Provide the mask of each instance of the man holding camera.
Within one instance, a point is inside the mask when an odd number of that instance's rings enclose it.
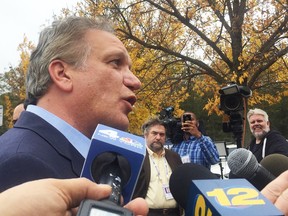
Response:
[[[181,130],[184,132],[183,136],[183,140],[178,144],[174,144],[171,149],[179,154],[181,158],[183,163],[193,163],[202,165],[210,169],[211,165],[219,163],[219,155],[215,145],[209,136],[203,135],[199,129],[199,123],[195,114],[191,112],[185,112],[181,117],[182,126]]]

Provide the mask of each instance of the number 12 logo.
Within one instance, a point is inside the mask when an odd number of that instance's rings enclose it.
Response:
[[[265,203],[264,199],[259,199],[259,192],[256,190],[252,188],[231,188],[226,191],[223,191],[225,190],[221,188],[217,188],[212,191],[207,192],[208,197],[215,197],[220,205],[225,206],[231,206],[252,205],[264,205]],[[230,200],[229,197],[233,197]]]

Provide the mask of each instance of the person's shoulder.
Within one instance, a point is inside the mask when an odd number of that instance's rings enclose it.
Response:
[[[51,166],[32,154],[24,152],[26,153],[8,154],[6,158],[1,160],[0,165],[0,192],[11,187],[31,180],[50,177],[59,177],[55,171]]]
[[[284,141],[288,142],[287,140],[279,131],[275,130],[270,130],[267,134],[267,136],[266,134],[267,139],[274,139],[272,138],[282,139]]]
[[[0,146],[5,146],[8,148],[19,148],[20,145],[27,144],[31,145],[33,144],[35,139],[43,139],[39,134],[32,130],[24,128],[11,128],[2,135],[1,134],[0,141]]]

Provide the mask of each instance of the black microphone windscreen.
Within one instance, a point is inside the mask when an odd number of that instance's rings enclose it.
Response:
[[[272,154],[263,158],[260,162],[261,165],[269,171],[276,177],[277,177],[282,173],[287,170],[288,170],[288,157],[284,155],[280,154]]]
[[[258,162],[256,158],[251,151],[248,150],[243,148],[239,148],[234,150],[228,155],[227,162],[229,167],[232,173],[242,177],[251,175],[252,174],[256,172],[258,167]]]
[[[174,198],[177,202],[182,208],[186,209],[187,202],[189,193],[189,189],[192,182],[192,180],[209,179],[218,179],[218,177],[205,167],[197,164],[190,163],[186,163],[176,168],[171,174],[169,184],[170,190]]]
[[[114,174],[117,174],[121,179],[121,185],[124,186],[128,181],[131,175],[131,168],[129,163],[127,159],[121,155],[113,152],[105,152],[103,153],[98,155],[94,160],[91,167],[91,173],[96,183],[99,183],[101,177],[102,178],[106,172],[111,172],[111,169],[113,169],[113,172],[118,172]]]

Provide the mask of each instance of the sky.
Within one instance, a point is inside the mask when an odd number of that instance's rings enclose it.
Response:
[[[59,15],[62,8],[66,8],[73,9],[76,4],[80,0],[19,0],[11,1],[5,0],[0,2],[0,26],[1,30],[0,37],[0,74],[4,71],[8,71],[10,65],[15,68],[20,62],[20,53],[21,52],[17,51],[18,47],[23,41],[24,35],[31,41],[36,45],[38,40],[39,32],[43,29],[43,25],[50,25],[53,19],[53,15]]]

